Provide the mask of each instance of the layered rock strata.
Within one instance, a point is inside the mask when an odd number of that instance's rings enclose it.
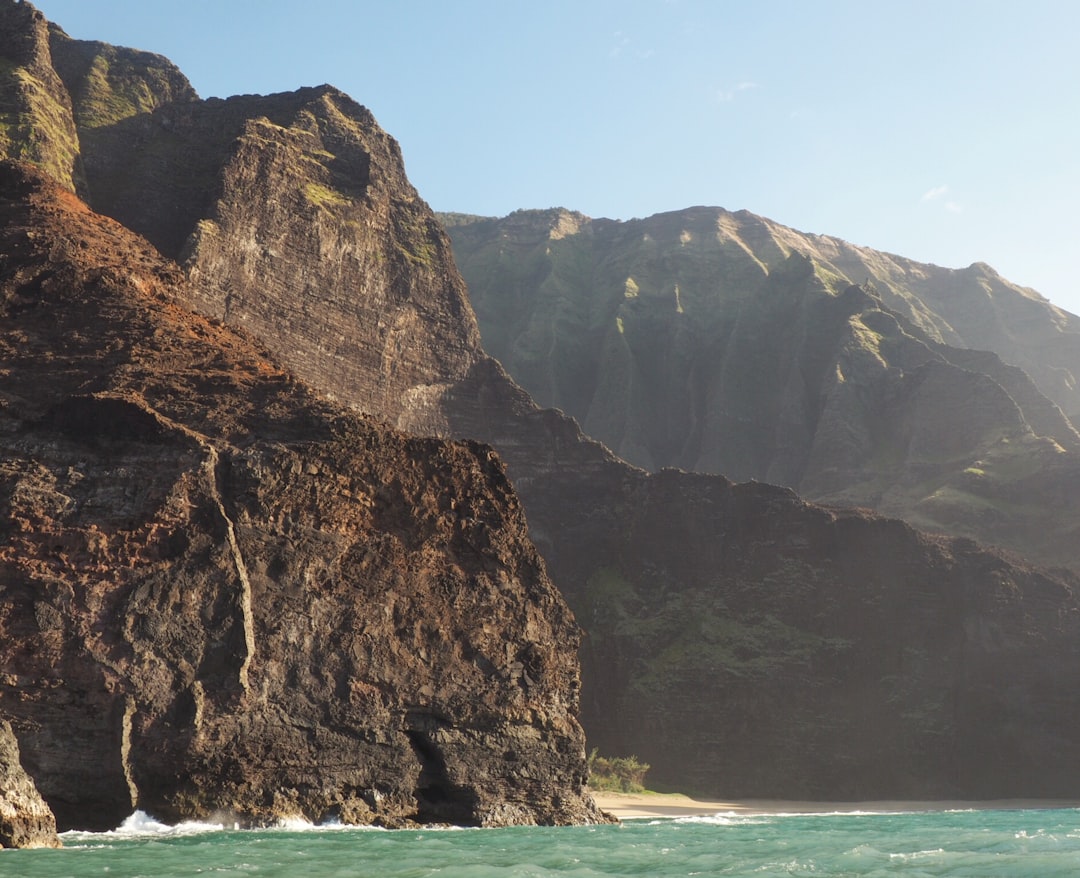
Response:
[[[526,534],[524,517],[498,457],[484,445],[407,437],[320,400],[251,342],[179,305],[189,296],[182,273],[143,241],[23,165],[0,164],[0,300],[2,308],[0,523],[0,713],[9,717],[23,744],[23,762],[63,827],[113,827],[136,807],[170,820],[228,812],[253,823],[288,816],[361,822],[441,821],[475,825],[602,820],[584,793],[584,742],[578,721],[577,627]]]
[[[528,509],[530,531],[558,584],[587,628],[583,714],[593,744],[610,753],[637,753],[664,784],[715,794],[851,796],[1046,795],[1076,784],[1074,583],[1069,576],[1037,571],[968,543],[928,540],[898,522],[806,505],[788,491],[754,483],[735,487],[723,477],[636,469],[582,435],[575,422],[558,411],[542,410],[483,351],[444,237],[404,179],[400,157],[366,112],[331,88],[278,96],[200,102],[189,97],[114,121],[141,146],[118,156],[85,156],[88,169],[131,164],[130,181],[92,175],[93,200],[168,252],[181,255],[193,284],[176,288],[176,297],[251,333],[325,393],[398,425],[493,441]],[[205,671],[249,700],[263,651],[247,649],[246,612],[225,601],[199,623],[219,633],[197,662],[179,647],[167,692],[190,692],[165,722],[206,724],[208,687],[191,684]],[[247,562],[242,498],[219,504],[211,492],[195,505],[218,524],[220,566],[235,567],[235,541],[254,589],[256,564]],[[430,756],[400,788],[429,803],[458,782]],[[215,762],[211,777],[240,777],[230,789],[251,790],[235,765],[270,765],[273,748],[234,762]],[[247,489],[254,463],[242,453],[217,450],[233,474],[219,484]],[[140,794],[167,768],[127,771],[123,757],[114,784]],[[537,679],[527,651],[505,664],[505,676],[530,693]],[[148,738],[138,709],[129,714],[126,699],[113,721],[132,742]],[[831,299],[846,326],[866,291],[843,286]],[[409,520],[422,492],[389,488],[399,520]],[[406,710],[405,735],[418,758],[447,736],[418,737]],[[986,755],[981,775],[971,770],[973,759],[947,774],[949,749]],[[876,711],[901,723],[872,747],[858,735],[879,729]],[[802,736],[819,748],[795,766],[787,749]],[[1023,391],[1024,378],[996,365],[995,385]],[[361,772],[360,793],[341,809],[387,800],[361,786],[372,775]],[[239,411],[266,410],[263,397],[228,396]],[[810,284],[816,272],[795,257],[788,268]],[[532,757],[510,761],[525,779],[534,776]],[[430,657],[415,616],[404,627]],[[916,363],[931,380],[939,363],[925,355]],[[351,655],[345,643],[325,655],[325,663]],[[190,429],[209,435],[192,403]],[[919,429],[921,447],[933,447],[930,423]],[[1040,424],[1059,423],[1051,405],[1038,415]],[[124,618],[153,615],[138,602]],[[944,661],[940,680],[925,670]],[[564,636],[554,627],[537,641]]]

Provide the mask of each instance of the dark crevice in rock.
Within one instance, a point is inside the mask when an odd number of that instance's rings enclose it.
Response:
[[[411,725],[405,732],[420,765],[420,769],[414,793],[417,804],[417,821],[424,823],[449,823],[457,825],[476,825],[478,798],[474,791],[462,787],[451,780],[445,756],[437,740],[438,730],[442,724],[430,716],[414,715],[407,719]]]

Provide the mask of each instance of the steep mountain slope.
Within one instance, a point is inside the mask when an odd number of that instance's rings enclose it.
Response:
[[[1034,571],[970,544],[930,541],[897,522],[814,507],[784,490],[753,483],[735,486],[720,476],[640,470],[615,457],[559,411],[540,409],[483,350],[443,231],[406,181],[397,149],[361,107],[325,86],[288,95],[203,102],[186,98],[115,122],[138,135],[152,162],[132,151],[130,191],[90,178],[112,213],[166,250],[182,254],[189,282],[178,299],[255,334],[280,361],[301,372],[323,393],[396,424],[492,442],[528,512],[529,532],[587,634],[583,655],[582,718],[593,744],[611,752],[632,752],[655,765],[663,783],[710,793],[850,795],[852,766],[868,769],[861,795],[1041,795],[1079,783],[1080,724],[1075,723],[1075,581],[1068,575]],[[896,717],[903,706],[900,730],[883,737],[880,749],[849,750],[875,710]],[[397,520],[408,520],[430,477],[418,473],[399,490],[388,475]],[[415,638],[386,667],[411,668],[409,647],[424,648],[425,617],[418,609],[402,627]],[[954,751],[991,755],[982,772],[939,773]],[[507,656],[507,677],[527,692],[535,680],[529,653]],[[803,734],[820,748],[794,773],[787,748]],[[430,758],[408,789],[443,788],[438,760]],[[423,683],[404,670],[385,690],[404,700]],[[262,398],[237,391],[225,397],[245,412],[267,410]],[[533,631],[539,644],[575,645],[553,626]],[[731,755],[754,757],[756,767],[727,773],[702,766],[732,766]],[[466,530],[478,520],[471,498],[454,519]],[[821,694],[836,736],[822,733],[823,709],[808,702]],[[789,268],[810,287],[813,274],[796,257]],[[165,193],[171,198],[162,220],[149,207]],[[103,167],[116,158],[86,154],[85,167]],[[306,506],[292,526],[326,517]],[[862,291],[838,308],[844,326]],[[443,446],[420,443],[413,465]],[[952,663],[939,678],[924,670],[940,660]],[[498,580],[500,566],[479,558],[474,562]],[[514,767],[532,779],[532,754]],[[1020,389],[1024,377],[1004,369],[1005,379]],[[366,606],[384,608],[389,601],[376,593]],[[333,643],[325,660],[350,654]],[[1051,406],[1037,417],[1061,425]],[[461,670],[462,691],[472,685],[472,672]],[[219,528],[218,553],[231,551]],[[408,544],[404,560],[423,558]],[[796,694],[806,709],[787,710]],[[483,527],[469,531],[483,545]]]
[[[584,793],[584,740],[578,721],[577,628],[526,535],[524,516],[496,456],[485,446],[406,437],[319,400],[250,342],[182,307],[189,294],[182,273],[142,240],[20,164],[0,163],[0,301],[2,308],[0,518],[0,709],[17,731],[26,766],[62,826],[110,828],[137,807],[171,819],[226,811],[251,820],[337,815],[347,822],[445,821],[488,825],[601,819]]]
[[[983,266],[955,273],[814,236],[806,236],[743,212],[696,208],[625,223],[595,221],[562,210],[519,212],[499,221],[449,217],[457,258],[468,281],[486,346],[538,400],[562,408],[623,458],[649,469],[670,466],[786,485],[819,502],[870,507],[929,529],[969,536],[1051,563],[1080,565],[1076,493],[1055,486],[1080,486],[1080,438],[1073,424],[1022,369],[976,347],[984,344],[1025,364],[1064,405],[1076,405],[1073,375],[1080,374],[1080,321],[1027,291],[1011,287]]]
[[[653,766],[649,780],[657,786],[709,795],[820,799],[1071,797],[1080,781],[1072,756],[1077,750],[1080,582],[1071,572],[1040,570],[966,540],[926,537],[896,519],[811,505],[785,489],[752,482],[734,485],[723,477],[667,470],[652,474],[627,466],[597,444],[584,441],[574,422],[554,410],[541,410],[495,366],[454,390],[458,430],[486,435],[508,460],[508,471],[525,503],[533,539],[586,634],[582,649],[583,719],[590,745],[609,753],[635,754]]]
[[[49,48],[48,25],[43,15],[29,3],[0,2],[0,156],[28,160],[45,167],[53,177],[68,188],[85,191],[81,170],[79,141],[72,113],[71,99],[53,66]]]
[[[522,383],[544,403],[568,402],[555,395],[567,392],[556,373],[543,380],[544,337],[564,350],[578,343],[584,314],[589,329],[608,331],[623,308],[652,306],[659,315],[677,313],[709,332],[735,319],[736,308],[759,295],[773,271],[795,253],[812,260],[829,286],[870,283],[883,305],[898,314],[930,340],[956,347],[991,351],[1028,372],[1044,394],[1068,414],[1080,413],[1080,318],[1054,306],[1036,292],[1011,284],[982,262],[960,270],[946,269],[855,245],[833,237],[803,233],[745,211],[731,212],[719,208],[697,207],[624,222],[590,218],[564,209],[520,211],[502,219],[443,214],[490,353],[523,377]]]
[[[121,80],[96,78],[98,69],[117,70],[113,57],[133,54],[101,44],[72,41],[54,28],[53,49],[73,99],[81,136],[91,204],[148,238],[166,255],[183,261],[194,281],[195,307],[259,335],[273,334],[286,324],[297,337],[287,364],[300,378],[313,381],[404,428],[430,433],[445,431],[436,403],[440,391],[466,373],[479,354],[479,337],[460,276],[450,267],[449,245],[430,212],[406,178],[398,144],[378,127],[369,111],[329,85],[276,95],[200,101],[165,60],[135,52]],[[140,101],[127,98],[129,92],[149,94]],[[140,76],[151,84],[139,89]]]

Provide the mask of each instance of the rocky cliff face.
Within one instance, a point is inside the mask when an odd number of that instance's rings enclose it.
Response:
[[[1073,407],[1072,377],[1080,361],[1080,323],[1030,292],[1010,286],[983,266],[955,273],[796,232],[743,212],[696,208],[627,223],[594,220],[564,211],[521,212],[501,220],[456,221],[450,227],[487,347],[540,402],[560,407],[626,460],[652,470],[670,466],[786,485],[819,502],[869,507],[931,529],[995,543],[1047,563],[1078,565],[1077,510],[1069,492],[1043,491],[1048,484],[1080,485],[1080,435],[1052,398]],[[1042,391],[1023,370],[1000,359],[1013,356],[1042,379]]]
[[[373,412],[403,428],[426,433],[446,432],[437,398],[479,358],[479,337],[461,278],[453,268],[447,237],[406,178],[398,144],[379,128],[369,111],[328,85],[285,94],[198,101],[185,80],[162,59],[54,36],[54,50],[74,99],[92,205],[148,238],[166,255],[182,260],[192,280],[192,307],[260,336],[273,336],[288,325],[296,338],[281,351],[291,371],[367,412]],[[117,71],[116,56],[127,59],[119,85],[96,74],[97,70]]]
[[[136,806],[170,819],[225,811],[256,821],[291,815],[359,822],[439,821],[483,825],[601,819],[584,794],[584,743],[578,721],[577,627],[526,535],[523,514],[498,459],[486,446],[409,438],[320,401],[250,342],[180,306],[188,295],[181,272],[142,241],[20,165],[0,164],[0,300],[3,304],[0,501],[3,505],[0,713],[10,718],[23,749],[23,761],[63,827],[113,827]]]
[[[69,189],[85,191],[81,171],[79,138],[73,118],[70,96],[53,67],[48,38],[48,25],[43,15],[30,4],[5,0],[0,5],[0,156],[31,161],[47,169],[53,178]]]
[[[17,740],[8,722],[0,722],[0,847],[11,848],[46,847],[60,847],[54,815],[41,797],[32,780],[22,768]]]
[[[587,438],[567,415],[538,407],[479,346],[475,323],[435,219],[404,181],[396,148],[360,108],[331,88],[203,103],[185,98],[116,122],[146,149],[125,154],[131,178],[87,182],[108,211],[184,262],[189,283],[169,286],[172,307],[193,305],[250,333],[324,393],[397,424],[491,441],[528,510],[530,535],[585,629],[582,716],[594,745],[651,762],[661,782],[702,792],[789,796],[1047,795],[1076,782],[1074,580],[1026,568],[973,545],[928,540],[898,522],[814,507],[781,489],[714,476],[638,470]],[[520,536],[498,465],[475,447],[408,439],[341,415],[300,415],[284,401],[286,378],[229,365],[236,338],[213,321],[141,334],[153,354],[134,356],[119,332],[78,363],[118,352],[110,380],[94,384],[69,361],[101,307],[38,308],[38,321],[71,309],[69,341],[50,360],[62,405],[18,396],[21,423],[51,430],[39,448],[68,457],[27,474],[29,451],[12,454],[12,495],[27,522],[9,554],[49,576],[68,559],[102,566],[86,598],[30,587],[3,605],[30,649],[20,660],[54,652],[16,680],[77,694],[67,701],[35,700],[50,723],[54,702],[81,719],[109,774],[101,795],[117,810],[150,796],[168,813],[196,812],[211,796],[201,782],[185,782],[166,795],[172,773],[188,770],[255,814],[335,808],[352,815],[468,813],[481,822],[516,815],[578,816],[579,744],[572,724],[573,678],[562,647],[576,641],[527,548],[503,550]],[[870,316],[870,292],[845,285],[828,296],[808,329],[826,328],[826,347],[869,334],[922,384],[844,382],[849,406],[889,389],[915,449],[948,449],[924,413],[918,387],[964,371],[955,349],[946,357],[902,315]],[[972,371],[969,387],[1013,417],[1003,438],[1068,447],[1070,426],[1033,396],[1024,376],[995,361],[990,385]],[[106,555],[88,524],[68,541],[51,539],[64,515],[159,509],[104,522]],[[102,276],[107,289],[130,275],[151,291],[156,281],[132,268],[159,264],[148,250]],[[59,288],[43,276],[11,287],[15,305]],[[432,466],[449,449],[471,461],[464,482]],[[798,256],[783,263],[806,293],[823,280]],[[626,273],[619,294],[651,314],[638,274]],[[217,576],[216,600],[190,603],[188,582]],[[142,454],[172,477],[127,479]],[[62,233],[48,246],[68,257],[80,253],[81,234]],[[476,713],[509,703],[493,739]],[[560,322],[593,321],[589,305],[569,300]],[[338,476],[347,448],[371,482]],[[83,461],[99,464],[100,447],[119,457],[88,482]],[[823,354],[808,340],[803,368],[824,374]],[[155,443],[197,435],[163,463]],[[455,755],[478,740],[481,756],[465,773]],[[479,764],[522,785],[518,792],[487,782]],[[441,676],[423,669],[446,653],[462,659]],[[952,771],[948,750],[987,755],[979,773],[966,755]],[[139,683],[129,684],[112,667],[130,654]],[[562,345],[551,369],[571,366],[582,351]],[[738,264],[749,291],[763,271],[754,261]],[[337,598],[347,581],[360,583],[359,606]],[[476,618],[463,637],[440,642],[438,633]],[[551,795],[539,776],[564,778],[567,792]],[[857,344],[843,362],[854,368],[871,350]],[[43,745],[38,768],[67,751]],[[488,629],[505,609],[518,627]],[[338,767],[310,768],[321,752]],[[757,332],[779,331],[756,313]],[[88,169],[119,160],[87,156]],[[344,615],[348,631],[321,626]],[[500,531],[492,507],[515,526]],[[806,758],[793,773],[791,751]],[[749,334],[739,350],[757,352]]]

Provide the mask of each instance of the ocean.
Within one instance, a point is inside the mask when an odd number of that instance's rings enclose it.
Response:
[[[962,876],[968,878],[1080,876],[1080,809],[744,816],[719,814],[707,817],[628,820],[617,826],[554,828],[385,830],[331,827],[284,826],[270,830],[236,830],[199,823],[167,828],[137,813],[114,833],[65,833],[63,850],[0,851],[0,875],[22,878],[67,878],[87,876],[133,878],[289,876],[293,878],[428,878],[547,878],[551,876],[797,876]]]

